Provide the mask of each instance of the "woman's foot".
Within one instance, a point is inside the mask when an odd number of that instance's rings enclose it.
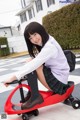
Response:
[[[32,101],[31,98],[26,102],[22,104],[21,108],[24,109],[29,109],[33,107],[38,104],[42,104],[40,103],[44,102],[44,100],[42,96],[40,94],[36,99]]]

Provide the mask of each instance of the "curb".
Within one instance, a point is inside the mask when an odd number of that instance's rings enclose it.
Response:
[[[29,55],[28,52],[23,52],[19,53],[15,53],[9,56],[0,57],[0,59],[4,59],[15,58],[25,56]],[[80,58],[80,53],[75,53],[76,58]]]
[[[76,58],[80,58],[80,52],[79,54],[75,54]]]
[[[4,59],[15,58],[23,56],[25,56],[29,55],[28,52],[25,52],[21,53],[15,53],[11,55],[2,57],[0,57],[0,59]]]

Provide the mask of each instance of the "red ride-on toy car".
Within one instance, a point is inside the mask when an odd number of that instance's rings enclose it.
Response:
[[[21,114],[22,115],[22,119],[25,120],[29,120],[29,116],[32,115],[33,115],[37,116],[39,113],[38,109],[42,107],[49,106],[47,105],[52,105],[57,103],[62,102],[69,100],[70,100],[71,103],[73,108],[78,109],[76,108],[80,107],[80,105],[78,101],[79,100],[75,100],[72,96],[71,93],[72,93],[74,88],[74,84],[75,83],[71,82],[68,83],[70,87],[67,89],[66,93],[65,93],[62,95],[56,94],[50,91],[41,91],[41,90],[39,91],[42,96],[43,96],[44,100],[45,101],[41,104],[37,105],[32,108],[24,110],[21,110],[21,105],[24,101],[25,103],[23,88],[25,88],[29,90],[30,90],[30,87],[28,85],[24,84],[22,84],[22,80],[23,82],[22,78],[20,81],[16,80],[13,82],[8,84],[13,84],[18,83],[19,85],[15,87],[11,93],[10,94],[5,104],[5,108],[4,108],[6,113],[10,115],[13,114],[19,114],[17,115]],[[22,103],[20,101],[20,103],[16,105],[11,101],[14,94],[18,89],[20,92],[21,99]]]

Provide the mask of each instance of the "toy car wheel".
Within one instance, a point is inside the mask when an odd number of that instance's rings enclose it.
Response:
[[[66,99],[63,103],[67,105],[70,105],[70,103],[69,99]]]
[[[29,120],[29,118],[27,114],[23,114],[22,117],[23,120]]]
[[[16,114],[20,116],[22,114]]]
[[[39,113],[38,109],[37,109],[33,111],[33,114],[36,116],[40,115],[39,114]]]
[[[80,106],[80,101],[79,100],[76,100],[72,101],[72,106],[74,109],[78,109]]]

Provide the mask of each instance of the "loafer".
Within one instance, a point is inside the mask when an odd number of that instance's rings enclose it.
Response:
[[[33,107],[38,104],[42,104],[40,103],[44,102],[44,100],[42,96],[40,94],[33,102],[31,99],[31,98],[26,102],[21,105],[21,109],[23,110],[24,109],[29,109]]]

